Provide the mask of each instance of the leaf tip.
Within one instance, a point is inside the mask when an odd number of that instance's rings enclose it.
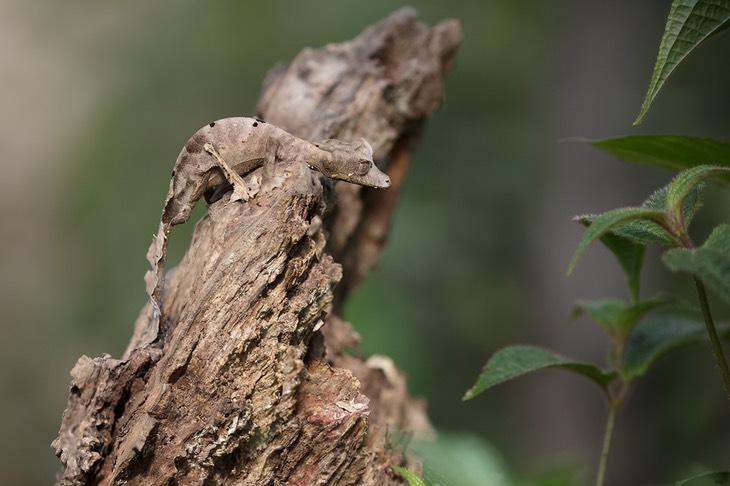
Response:
[[[642,103],[639,113],[631,125],[636,126],[642,123],[651,105],[656,94],[656,91],[652,91],[652,88],[650,87]]]
[[[574,137],[564,137],[557,140],[558,145],[559,144],[566,143],[591,143],[590,139],[583,137],[578,137],[572,136]]]
[[[576,253],[569,264],[566,272],[566,276],[570,276],[572,273],[576,265],[578,260],[580,257],[582,253],[582,251],[576,251]]]

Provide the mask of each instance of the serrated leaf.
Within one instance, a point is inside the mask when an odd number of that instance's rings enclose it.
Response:
[[[730,471],[718,471],[705,474],[677,482],[675,486],[730,486]]]
[[[663,36],[660,43],[659,50],[648,91],[638,116],[634,123],[638,124],[642,121],[655,97],[668,77],[682,60],[697,46],[709,37],[727,28],[730,17],[730,6],[726,0],[674,0],[671,7]]]
[[[700,165],[686,170],[679,173],[667,187],[667,209],[677,215],[682,214],[686,221],[685,203],[692,192],[706,179],[718,174],[726,173],[730,174],[730,167],[707,165]],[[688,223],[685,221],[685,230]],[[696,212],[695,208],[692,215]]]
[[[402,467],[396,466],[391,466],[391,468],[397,472],[407,480],[410,486],[428,486],[427,483],[415,474],[406,469]]]
[[[701,321],[679,315],[663,315],[649,318],[632,333],[627,344],[623,357],[623,374],[625,379],[630,381],[646,373],[654,363],[671,352],[693,344],[707,341],[707,332]],[[723,324],[718,327],[718,332],[726,338],[730,337],[730,326]]]
[[[638,207],[629,207],[612,210],[595,217],[590,225],[586,230],[569,265],[568,274],[570,274],[578,260],[582,255],[591,243],[600,238],[609,231],[621,224],[637,220],[646,220],[653,221],[657,223],[661,222],[664,216],[663,212]]]
[[[675,135],[635,135],[608,139],[594,140],[582,140],[623,160],[635,163],[668,169],[677,172],[703,164],[711,164],[730,167],[730,144],[708,139],[690,137]],[[714,181],[730,186],[730,174],[721,174],[713,177]]]
[[[730,303],[730,225],[724,224],[715,228],[702,246],[695,249],[675,248],[664,253],[661,260],[673,271],[681,271],[693,274],[701,280],[708,287],[726,301]]]
[[[576,361],[551,351],[539,347],[524,345],[517,345],[504,348],[496,352],[488,361],[474,385],[466,394],[463,399],[467,400],[492,387],[531,372],[549,368],[562,368],[585,376],[604,388],[615,379],[616,374],[612,372],[606,372],[592,364]]]

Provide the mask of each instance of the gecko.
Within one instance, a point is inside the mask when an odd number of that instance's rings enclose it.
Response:
[[[154,319],[159,323],[161,313],[168,240],[172,227],[187,222],[197,202],[203,197],[210,203],[220,198],[223,193],[233,187],[230,203],[249,200],[256,195],[257,189],[248,187],[241,176],[261,167],[263,172],[259,187],[265,193],[281,185],[283,180],[276,176],[275,167],[277,163],[287,164],[302,163],[330,178],[370,187],[384,189],[390,186],[390,178],[376,167],[372,158],[373,152],[369,143],[363,138],[356,142],[347,142],[331,139],[316,143],[301,139],[259,118],[236,117],[218,120],[199,129],[186,143],[175,162],[157,233],[147,253],[147,258],[151,266],[145,276],[146,287],[152,303]]]

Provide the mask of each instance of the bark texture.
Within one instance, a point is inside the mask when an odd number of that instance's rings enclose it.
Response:
[[[388,358],[375,356],[365,359],[344,354],[344,348],[357,345],[359,338],[337,315],[347,295],[378,261],[414,145],[424,121],[442,102],[443,80],[454,61],[462,33],[456,21],[445,21],[431,28],[420,22],[415,10],[403,8],[350,42],[303,50],[290,64],[275,67],[265,80],[256,115],[302,138],[313,140],[367,138],[394,185],[385,192],[324,180],[305,166],[291,166],[282,187],[246,203],[229,203],[227,196],[211,205],[206,216],[198,223],[183,262],[168,275],[161,332],[153,328],[149,303],[142,311],[123,359],[81,357],[73,369],[70,394],[59,435],[53,446],[63,466],[56,479],[59,485],[114,484],[172,485],[177,484],[307,485],[312,484],[405,484],[388,466],[396,463],[416,469],[402,453],[403,437],[431,433],[423,403],[409,398],[403,375]]]

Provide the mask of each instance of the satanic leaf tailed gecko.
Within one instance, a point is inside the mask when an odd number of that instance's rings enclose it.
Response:
[[[152,267],[145,276],[147,289],[152,301],[154,318],[159,321],[164,280],[168,237],[172,227],[186,222],[199,199],[204,196],[209,201],[217,199],[222,188],[233,187],[230,203],[239,200],[247,201],[255,194],[240,177],[260,167],[264,168],[260,187],[263,192],[281,185],[282,180],[275,175],[275,163],[303,163],[331,178],[374,188],[386,188],[390,186],[390,178],[375,166],[372,159],[372,148],[365,139],[352,143],[331,139],[316,144],[296,137],[258,118],[228,118],[213,122],[197,131],[184,146],[175,163],[157,234],[147,253],[147,258]]]

